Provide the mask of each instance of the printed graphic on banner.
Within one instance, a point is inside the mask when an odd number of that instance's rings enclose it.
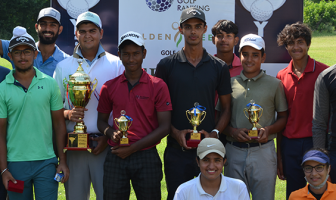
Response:
[[[191,7],[196,7],[203,11],[205,15],[208,28],[206,33],[203,36],[203,47],[211,54],[215,54],[216,50],[215,46],[212,42],[212,37],[211,28],[219,19],[228,19],[234,21],[235,0],[214,0],[210,1],[206,0],[131,0],[123,1],[119,0],[119,35],[121,35],[128,31],[133,31],[141,33],[145,41],[145,47],[147,50],[147,54],[142,66],[147,69],[150,74],[154,74],[157,63],[163,58],[173,54],[181,50],[184,45],[184,38],[179,31],[179,23],[182,10]],[[130,13],[142,13],[136,20],[130,16]]]
[[[286,0],[253,0],[255,1],[247,0],[240,0],[245,9],[250,12],[252,16],[257,21],[253,21],[258,28],[258,35],[262,37],[264,36],[264,27],[266,26],[268,22],[267,20],[270,19],[273,14],[273,11],[277,10],[279,8],[284,4]]]

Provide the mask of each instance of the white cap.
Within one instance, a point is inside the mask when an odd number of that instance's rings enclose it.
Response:
[[[61,16],[60,12],[55,9],[51,7],[47,7],[49,8],[45,8],[40,11],[37,19],[37,23],[41,18],[45,17],[49,17],[53,18],[58,21],[59,24],[61,24]]]
[[[143,38],[141,34],[140,34],[136,32],[130,31],[126,33],[121,36],[119,42],[118,49],[119,47],[124,41],[129,40],[133,42],[139,46],[145,46],[145,43]]]
[[[265,51],[265,43],[263,39],[263,38],[258,35],[254,34],[248,34],[244,36],[241,39],[239,47],[239,53],[243,47],[246,46],[250,46],[258,50],[264,49]]]
[[[202,159],[207,155],[211,153],[216,153],[223,157],[224,159],[226,151],[224,146],[222,142],[218,139],[214,138],[204,138],[199,144],[197,148],[197,156],[201,159]]]
[[[102,23],[100,17],[95,13],[88,11],[86,12],[85,12],[79,15],[77,19],[76,26],[78,29],[78,25],[79,25],[84,22],[90,22],[95,24],[98,28],[102,29]]]
[[[13,48],[17,46],[23,45],[27,45],[32,47],[35,51],[36,49],[35,41],[32,36],[27,33],[26,28],[19,26],[18,26],[13,29],[13,35],[10,41],[8,49],[9,49],[9,52],[12,52]]]

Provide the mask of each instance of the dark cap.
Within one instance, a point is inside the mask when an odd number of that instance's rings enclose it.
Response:
[[[201,20],[205,23],[206,23],[205,16],[204,12],[197,8],[191,7],[190,8],[184,9],[182,12],[180,19],[180,24],[184,23],[186,21],[189,19],[193,18],[197,18]]]
[[[20,26],[18,26],[13,29],[13,36],[10,41],[8,49],[11,53],[14,47],[22,45],[27,45],[31,47],[35,50],[37,49],[35,43],[35,42],[32,36],[28,34],[25,28]]]
[[[302,165],[307,161],[314,161],[324,164],[328,163],[329,164],[330,164],[330,160],[328,156],[324,153],[320,151],[316,150],[312,150],[308,151],[303,157],[303,160],[301,164]]]

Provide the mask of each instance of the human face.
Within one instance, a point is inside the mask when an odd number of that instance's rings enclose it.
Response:
[[[308,55],[308,52],[310,45],[308,46],[305,40],[303,40],[305,39],[300,37],[300,38],[295,39],[294,41],[287,44],[286,48],[289,54],[292,58],[293,60],[297,60],[306,59]]]
[[[184,35],[185,43],[186,45],[195,46],[201,44],[202,44],[203,34],[206,32],[207,28],[203,21],[197,18],[193,18],[189,19],[182,24],[182,27],[179,27],[179,30],[182,35]]]
[[[264,53],[263,57],[261,54],[261,50],[258,50],[250,46],[244,46],[241,50],[240,57],[241,55],[241,62],[243,67],[243,71],[244,75],[248,78],[252,78],[256,76],[260,73],[261,63],[263,63],[264,62],[266,58],[266,54]]]
[[[227,33],[221,30],[215,34],[217,35],[215,36],[213,36],[212,39],[213,45],[214,43],[216,47],[218,52],[227,53],[233,53],[233,49],[235,45],[237,45],[239,38],[234,35],[233,33]]]
[[[328,175],[330,171],[330,166],[328,170],[326,166],[327,165],[314,161],[306,161],[303,167],[308,166],[310,166],[315,167],[319,165],[323,165],[323,171],[319,172],[316,171],[316,168],[313,169],[312,172],[309,173],[304,171],[305,176],[310,185],[316,186],[320,185],[325,180],[327,175]]]
[[[129,72],[135,72],[141,70],[142,66],[143,59],[146,57],[146,49],[142,50],[142,47],[137,45],[133,43],[132,43],[123,47],[118,54],[125,68],[126,73]]]
[[[76,31],[76,35],[78,42],[79,40],[80,47],[82,51],[97,51],[101,38],[102,40],[103,34],[103,30],[102,28],[99,32],[99,29],[95,24],[91,23],[84,23],[80,25],[79,26]]]
[[[26,45],[21,45],[16,47],[11,51],[13,52],[8,53],[8,55],[13,62],[16,70],[19,72],[25,72],[31,70],[33,67],[33,62],[37,55],[37,51],[34,51],[30,46]],[[29,52],[30,50],[30,54]]]
[[[225,162],[223,157],[216,153],[210,153],[203,158],[204,159],[197,160],[198,165],[200,168],[201,173],[201,177],[207,180],[208,181],[214,181],[220,179],[223,168]]]
[[[40,43],[45,44],[53,44],[55,43],[57,39],[59,34],[62,32],[63,28],[58,22],[58,21],[53,18],[49,17],[44,17],[39,20],[37,24],[35,24],[35,28],[39,38]]]

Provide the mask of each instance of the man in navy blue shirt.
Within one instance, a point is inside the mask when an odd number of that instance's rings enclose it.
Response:
[[[0,66],[0,83],[4,80],[6,76],[10,71],[9,69],[4,67]]]

